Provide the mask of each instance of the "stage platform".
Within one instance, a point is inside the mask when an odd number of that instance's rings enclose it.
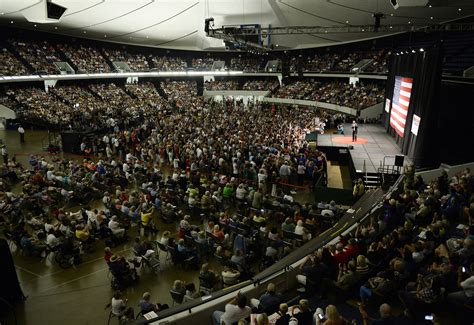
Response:
[[[380,125],[368,124],[359,124],[358,131],[358,142],[352,142],[352,137],[351,124],[344,124],[345,135],[333,134],[326,134],[318,135],[317,141],[317,145],[323,147],[332,147],[347,148],[351,145],[355,148],[349,151],[352,161],[357,172],[363,172],[364,160],[366,164],[367,173],[376,173],[385,156],[385,161],[386,165],[394,165],[394,156],[402,153],[397,145],[394,138],[387,134],[384,128]],[[409,160],[405,155],[405,160],[404,164],[408,164]]]

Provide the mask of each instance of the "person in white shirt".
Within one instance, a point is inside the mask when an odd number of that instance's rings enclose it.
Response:
[[[287,162],[283,163],[285,164],[282,164],[279,170],[279,173],[281,177],[283,182],[287,182],[288,180],[288,178],[291,174],[291,169],[287,164]]]
[[[54,231],[52,230],[50,230],[48,234],[46,239],[46,243],[48,246],[49,247],[53,249],[53,248],[57,247],[60,243],[59,239],[54,235]]]
[[[306,168],[303,163],[304,162],[300,162],[297,168],[298,184],[303,184],[305,174],[306,170]]]
[[[236,199],[240,200],[241,201],[245,200],[245,199],[247,192],[243,183],[240,183],[236,191]]]
[[[18,131],[18,132],[20,136],[20,142],[23,143],[25,142],[25,140],[24,136],[25,132],[24,128],[20,125],[19,124]]]
[[[239,292],[236,297],[227,303],[225,307],[225,312],[219,311],[214,311],[213,316],[213,325],[231,325],[238,322],[239,320],[244,319],[250,316],[251,312],[251,308],[247,304],[247,297]]]
[[[123,237],[125,234],[125,229],[120,227],[120,225],[118,221],[117,220],[117,216],[112,216],[112,217],[108,224],[108,228],[112,231],[113,235],[117,237]]]
[[[131,307],[127,307],[127,305],[128,299],[123,299],[122,295],[120,291],[117,291],[114,295],[111,301],[111,310],[112,314],[120,318],[125,316],[130,319],[134,319],[134,315],[133,308]]]
[[[332,210],[328,208],[321,210],[321,215],[324,216],[331,218],[334,217],[334,213],[333,210]]]

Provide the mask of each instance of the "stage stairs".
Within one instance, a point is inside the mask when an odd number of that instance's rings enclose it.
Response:
[[[376,173],[372,173],[368,172],[365,165],[365,160],[364,163],[364,167],[362,175],[361,174],[366,190],[370,189],[374,189],[381,186],[387,188],[394,184],[398,178],[401,172],[400,167],[393,165],[382,164],[382,160],[380,163],[380,167],[378,168]]]

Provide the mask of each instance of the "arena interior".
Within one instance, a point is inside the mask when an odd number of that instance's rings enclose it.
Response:
[[[232,0],[128,1],[4,0],[0,2],[0,229],[0,324],[210,324],[215,325],[474,324],[474,112],[474,3],[470,0]]]

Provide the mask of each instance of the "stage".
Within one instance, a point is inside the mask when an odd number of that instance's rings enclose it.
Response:
[[[386,156],[390,156],[385,159],[385,165],[394,165],[394,156],[402,154],[393,137],[387,134],[385,130],[382,126],[373,124],[358,124],[358,142],[352,142],[352,137],[351,124],[344,124],[345,135],[335,134],[320,134],[317,138],[317,145],[321,147],[330,147],[347,148],[351,145],[355,148],[349,151],[352,161],[357,172],[363,172],[364,160],[366,165],[367,173],[376,173],[381,164]],[[405,156],[405,165],[409,160]]]

